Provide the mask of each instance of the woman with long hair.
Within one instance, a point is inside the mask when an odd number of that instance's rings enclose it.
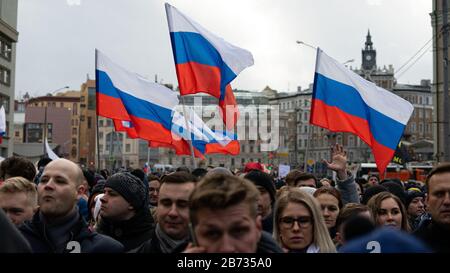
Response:
[[[395,195],[389,192],[382,192],[375,195],[369,200],[367,205],[370,209],[376,225],[381,226],[390,226],[408,232],[410,231],[406,210],[403,204],[399,198]]]
[[[274,238],[287,252],[302,253],[335,253],[336,249],[331,239],[323,218],[320,207],[316,200],[310,195],[296,188],[291,189],[282,193],[276,203],[274,217],[274,229],[273,234]]]
[[[336,221],[338,217],[339,213],[343,206],[343,202],[342,202],[340,193],[337,189],[330,187],[322,187],[315,191],[313,195],[316,199],[320,205],[323,216],[331,238],[334,240],[336,233]]]

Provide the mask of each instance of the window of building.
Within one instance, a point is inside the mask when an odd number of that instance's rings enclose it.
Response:
[[[15,137],[19,137],[20,136],[20,132],[19,131],[15,131]]]
[[[73,103],[72,114],[74,115],[78,115],[77,103]]]
[[[106,123],[107,125],[107,127],[111,127],[112,125],[112,120],[110,119],[108,119]]]
[[[253,153],[254,148],[253,145],[249,145],[250,153]]]
[[[353,147],[355,145],[354,140],[354,136],[349,136],[348,139],[348,143],[349,141],[348,145],[349,147]]]
[[[125,152],[130,152],[131,150],[131,145],[130,144],[126,144],[125,147]]]
[[[422,133],[423,133],[423,123],[419,123],[419,132]]]
[[[99,144],[99,150],[102,151],[103,151],[103,146],[104,148],[103,144]]]
[[[182,160],[182,165],[186,165],[186,158],[183,157]]]
[[[234,166],[235,164],[235,159],[233,158],[231,158],[231,166]]]
[[[9,39],[2,35],[0,35],[0,57],[1,57],[8,61],[11,61],[12,51],[12,43]]]
[[[3,66],[0,65],[0,83],[7,86],[10,86],[11,75],[11,71],[7,68]]]
[[[72,129],[72,135],[77,135],[77,128],[75,127],[73,128]]]
[[[88,129],[91,129],[92,125],[92,117],[88,117],[88,121],[87,125]]]
[[[88,110],[95,110],[96,108],[96,92],[95,88],[91,87],[89,87],[88,90]]]
[[[5,95],[1,94],[0,95],[0,106],[3,106],[5,110],[5,113],[9,113],[10,108],[9,107],[9,97]]]
[[[241,158],[241,165],[244,166],[245,162],[245,158]]]
[[[72,144],[77,144],[77,139],[76,138],[72,138]]]

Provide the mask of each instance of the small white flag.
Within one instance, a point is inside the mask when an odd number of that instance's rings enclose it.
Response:
[[[48,155],[49,158],[53,160],[58,159],[60,158],[53,152],[53,151],[50,147],[48,143],[47,138],[45,138],[45,143],[46,151]]]

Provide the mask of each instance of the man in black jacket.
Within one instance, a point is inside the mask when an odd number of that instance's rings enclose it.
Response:
[[[97,229],[100,233],[110,236],[123,244],[126,251],[136,248],[142,244],[150,238],[154,227],[154,221],[148,208],[148,195],[143,182],[137,177],[129,173],[124,172],[115,174],[109,177],[105,183],[104,196],[100,199],[102,203],[100,211],[100,215],[101,219]]]
[[[432,170],[428,175],[426,181],[426,188],[428,193],[426,199],[427,209],[431,216],[431,219],[419,227],[413,234],[421,239],[431,247],[434,252],[450,252],[450,163],[446,163],[440,165]]]
[[[160,189],[158,203],[156,210],[157,225],[150,239],[137,249],[131,252],[148,253],[173,253],[180,252],[185,249],[179,249],[179,246],[187,243],[189,239],[189,231],[188,227],[189,219],[189,197],[195,186],[195,177],[187,172],[179,171],[166,176],[162,179]]]
[[[44,170],[38,186],[38,202],[41,208],[34,215],[32,220],[19,227],[21,232],[28,241],[31,247],[33,252],[48,253],[86,253],[109,252],[123,252],[123,245],[109,237],[90,231],[86,223],[80,214],[76,205],[77,201],[77,192],[83,180],[83,174],[80,168],[74,163],[65,159],[57,159],[48,164]]]

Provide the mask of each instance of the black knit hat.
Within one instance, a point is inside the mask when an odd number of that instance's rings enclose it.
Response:
[[[389,190],[385,187],[380,185],[375,185],[367,188],[363,194],[362,198],[361,203],[367,205],[367,204],[371,197],[381,192],[387,191]]]
[[[122,196],[128,203],[130,203],[136,211],[142,208],[146,199],[146,194],[145,187],[142,181],[137,177],[129,173],[122,172],[124,173],[117,173],[109,177],[106,182],[105,187],[108,187],[112,189]]]
[[[425,198],[425,194],[418,189],[416,187],[415,189],[411,189],[407,191],[406,192],[405,207],[407,210],[410,204],[413,200],[414,198],[419,197]]]
[[[268,174],[258,170],[252,170],[244,176],[244,178],[249,180],[254,183],[254,185],[263,187],[269,194],[271,199],[272,205],[275,201],[275,197],[276,191],[275,186],[272,179]]]

